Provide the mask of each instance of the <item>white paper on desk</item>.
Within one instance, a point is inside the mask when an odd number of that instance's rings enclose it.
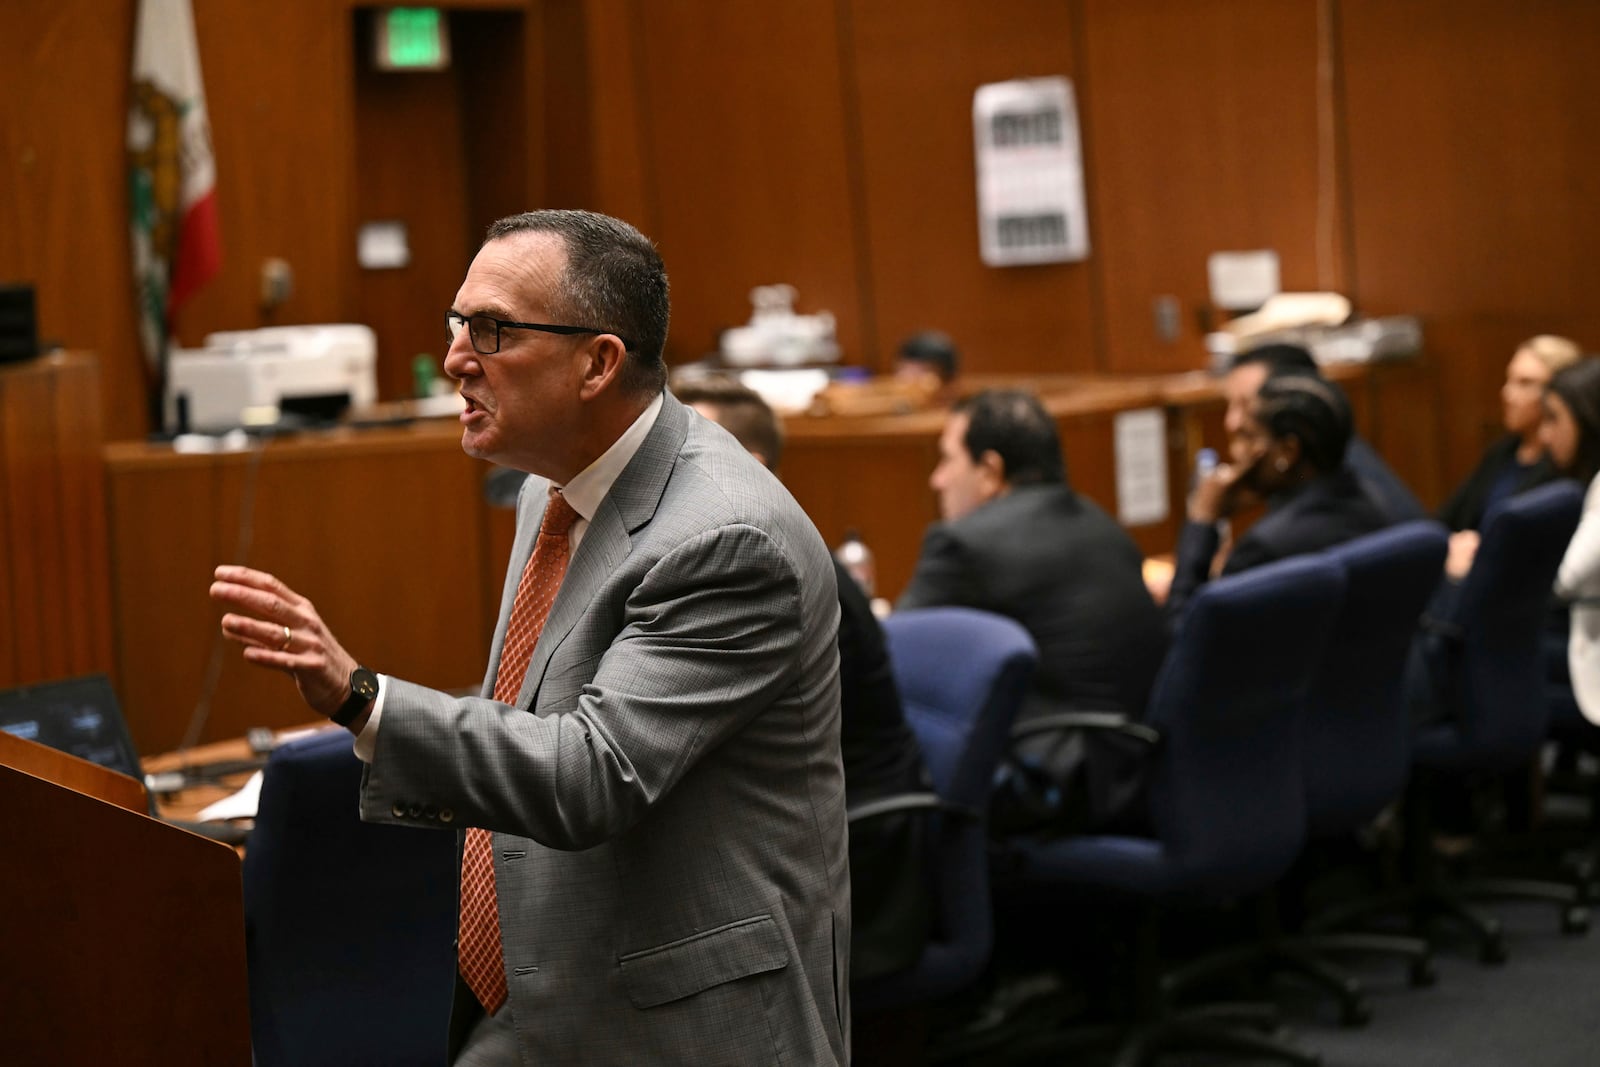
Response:
[[[1073,84],[1065,77],[1042,77],[981,85],[975,92],[973,108],[981,258],[990,267],[1084,260],[1089,252],[1084,173]]]
[[[256,771],[238,791],[211,804],[198,813],[197,820],[206,822],[253,818],[257,813],[263,777],[262,771]]]
[[[1119,412],[1114,419],[1114,442],[1118,513],[1119,520],[1125,525],[1133,526],[1157,523],[1166,520],[1169,512],[1165,414],[1160,408]]]

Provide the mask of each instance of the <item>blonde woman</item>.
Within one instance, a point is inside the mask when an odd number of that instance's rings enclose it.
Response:
[[[1572,340],[1554,335],[1537,335],[1520,345],[1508,364],[1501,395],[1506,435],[1488,448],[1477,467],[1441,509],[1439,518],[1453,531],[1447,570],[1457,580],[1471,567],[1483,521],[1490,510],[1519,493],[1554,479],[1558,473],[1551,463],[1539,436],[1544,392],[1555,374],[1578,360],[1582,350]]]

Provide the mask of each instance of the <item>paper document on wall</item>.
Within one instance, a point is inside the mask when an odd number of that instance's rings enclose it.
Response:
[[[1280,266],[1278,254],[1270,249],[1259,250],[1216,252],[1208,257],[1208,277],[1211,302],[1215,307],[1236,311],[1257,309],[1280,292]]]
[[[1165,416],[1163,410],[1151,408],[1117,413],[1114,422],[1114,441],[1118,518],[1123,525],[1135,526],[1162,522],[1169,516],[1168,477]]]
[[[976,89],[973,107],[981,257],[990,267],[1084,260],[1089,249],[1079,125],[1072,82],[1065,77],[1046,77],[987,84]]]

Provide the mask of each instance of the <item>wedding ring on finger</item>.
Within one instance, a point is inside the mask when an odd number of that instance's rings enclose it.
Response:
[[[293,638],[293,632],[287,625],[283,625],[283,643],[279,646],[278,651],[286,651],[291,643]]]

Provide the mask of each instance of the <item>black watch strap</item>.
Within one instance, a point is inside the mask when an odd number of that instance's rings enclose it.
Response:
[[[348,727],[378,696],[378,683],[377,676],[367,668],[358,666],[350,676],[351,694],[345,701],[330,717],[331,721],[342,727]]]

